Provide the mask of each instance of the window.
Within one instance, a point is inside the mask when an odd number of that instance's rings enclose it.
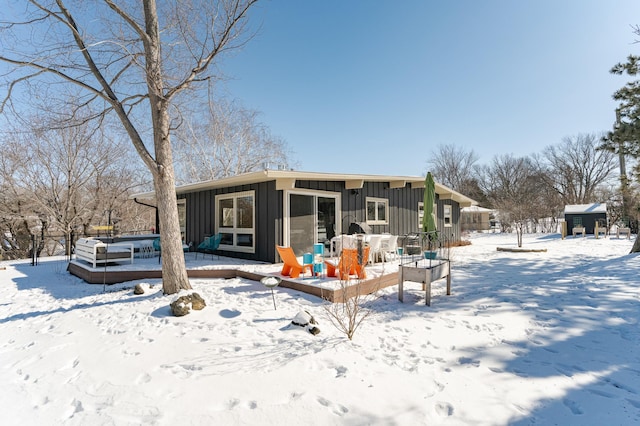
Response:
[[[443,206],[443,216],[444,226],[447,227],[451,227],[452,225],[452,206],[450,205],[446,204],[444,205]]]
[[[255,196],[254,191],[249,191],[237,193],[216,195],[216,225],[217,231],[222,236],[220,247],[226,249],[234,251],[251,252],[255,252]]]
[[[184,199],[179,199],[177,202],[180,229],[183,242],[185,242],[186,222],[186,200]]]
[[[423,220],[424,212],[424,203],[419,201],[418,206],[418,231],[422,231]],[[437,227],[437,203],[434,203],[433,206],[434,221]]]
[[[367,209],[366,214],[366,223],[372,225],[384,225],[388,224],[387,212],[388,210],[388,199],[383,199],[367,197],[366,200],[366,205]]]

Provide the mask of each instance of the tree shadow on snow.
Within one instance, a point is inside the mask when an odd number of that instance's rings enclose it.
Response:
[[[522,338],[514,341],[503,340],[499,345],[508,348],[511,356],[499,360],[493,347],[457,347],[463,354],[459,363],[469,360],[480,365],[481,360],[488,359],[503,366],[491,369],[497,383],[515,379],[543,383],[549,380],[562,383],[565,389],[555,389],[562,396],[534,401],[532,412],[514,417],[510,423],[515,425],[538,424],[611,424],[619,421],[628,424],[640,422],[640,312],[640,300],[638,296],[640,257],[634,254],[612,259],[601,259],[587,255],[577,258],[551,262],[543,255],[535,259],[523,259],[495,256],[492,260],[466,262],[458,272],[453,268],[453,295],[434,298],[430,309],[434,315],[463,307],[473,314],[490,317],[493,311],[502,314],[511,310],[515,314],[527,317],[531,327],[522,331]],[[526,412],[527,408],[514,406],[513,412]]]

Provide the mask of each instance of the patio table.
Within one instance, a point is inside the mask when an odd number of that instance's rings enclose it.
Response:
[[[330,257],[333,258],[339,256],[343,248],[356,248],[357,240],[356,235],[349,235],[346,234],[342,235],[338,235],[330,239]],[[391,234],[357,234],[363,236],[363,243],[369,243],[372,236],[381,236],[381,244],[380,246],[381,250],[388,247]]]

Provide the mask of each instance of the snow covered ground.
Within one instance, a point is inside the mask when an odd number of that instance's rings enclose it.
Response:
[[[169,304],[175,297],[162,295],[160,280],[146,280],[110,286],[90,285],[67,273],[63,259],[43,260],[37,267],[25,262],[0,262],[0,425],[202,424],[319,425],[342,424],[419,425],[505,425],[551,424],[566,425],[623,425],[640,423],[640,257],[628,254],[633,240],[589,237],[560,239],[558,235],[525,236],[524,247],[546,248],[548,252],[516,253],[497,251],[496,247],[515,247],[515,235],[473,234],[472,245],[453,249],[452,296],[444,295],[444,280],[434,284],[432,306],[425,306],[420,284],[405,284],[405,304],[397,300],[397,285],[382,290],[372,306],[374,311],[351,341],[330,324],[321,299],[278,286],[275,291],[277,310],[273,305],[271,292],[260,283],[242,279],[193,279],[192,286],[207,301],[207,308],[179,318],[170,315]],[[289,324],[300,310],[307,310],[318,320],[321,333],[315,336]],[[139,282],[147,292],[134,296],[132,289]],[[271,265],[250,265],[255,269],[274,270]]]

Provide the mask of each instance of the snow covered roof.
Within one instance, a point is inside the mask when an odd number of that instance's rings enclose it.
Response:
[[[606,203],[594,203],[590,204],[586,204],[566,205],[564,211],[565,214],[594,213],[606,213],[607,209],[606,207]]]

